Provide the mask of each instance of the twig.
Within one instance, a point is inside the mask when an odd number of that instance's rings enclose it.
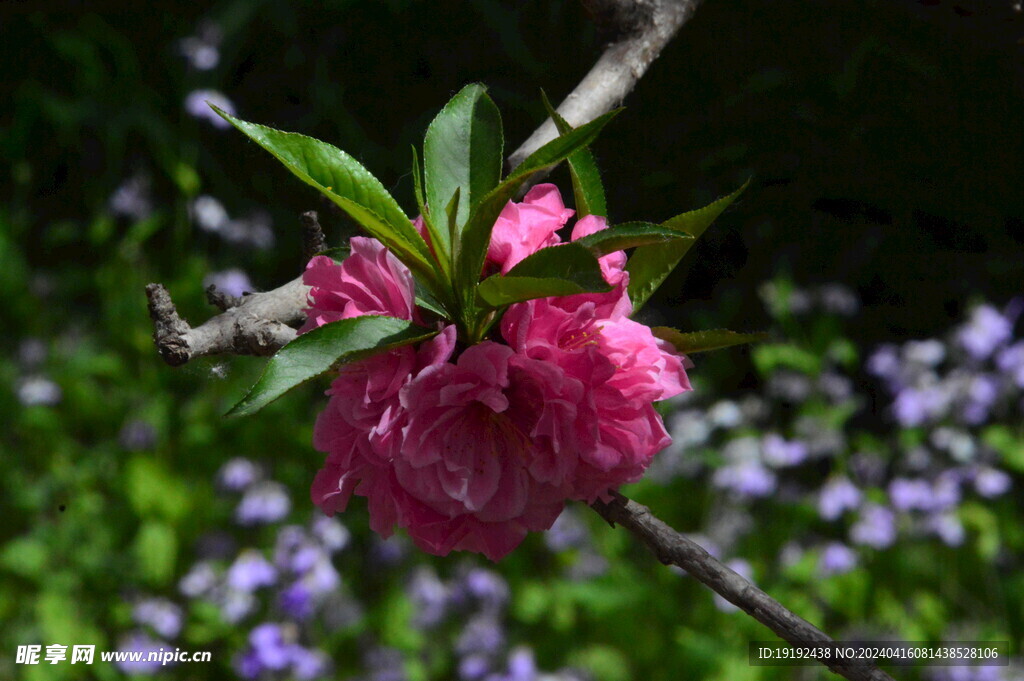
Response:
[[[613,34],[613,39],[593,67],[557,108],[558,113],[572,126],[578,127],[611,110],[622,102],[686,21],[692,16],[701,0],[580,0],[604,34]],[[507,160],[507,168],[513,169],[532,153],[556,137],[556,127],[548,118]],[[535,182],[539,180],[539,174],[530,179]]]
[[[326,243],[324,233],[318,219],[318,213],[315,211],[308,211],[299,216],[303,226],[303,252],[304,260],[308,261],[318,254],[326,250]]]
[[[154,341],[163,359],[172,366],[180,366],[197,357],[216,354],[232,354],[269,356],[296,337],[296,330],[288,325],[301,323],[309,287],[303,284],[300,277],[272,291],[247,295],[240,299],[239,303],[197,327],[193,328],[179,316],[168,291],[162,284],[152,283],[146,287],[150,315],[154,323]]]
[[[647,546],[662,563],[675,565],[683,569],[724,598],[749,614],[790,644],[831,643],[832,639],[816,627],[790,611],[763,591],[707,553],[704,549],[653,515],[650,509],[614,492],[613,499],[607,503],[597,501],[591,507],[611,524],[617,523],[628,530]],[[834,660],[819,660],[834,672],[852,681],[893,681],[890,676],[867,661],[839,663]]]

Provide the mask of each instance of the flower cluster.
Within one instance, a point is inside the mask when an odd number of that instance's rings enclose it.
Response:
[[[790,338],[811,337],[818,345],[806,351],[800,341],[756,347],[753,357],[764,378],[762,391],[737,400],[700,401],[695,394],[678,397],[675,411],[666,419],[674,442],[652,465],[651,478],[664,483],[678,476],[706,479],[721,492],[720,504],[704,532],[728,555],[756,525],[751,519],[752,506],[770,504],[778,515],[809,503],[823,523],[819,532],[783,546],[778,561],[790,565],[808,557],[824,577],[850,572],[870,553],[890,548],[899,540],[932,538],[951,548],[967,544],[978,503],[1004,496],[1012,489],[1018,440],[1005,424],[1019,421],[1024,402],[1024,343],[1013,333],[1021,305],[1013,303],[1003,310],[987,304],[972,308],[966,320],[941,337],[880,346],[859,363],[857,348],[838,335],[840,318],[854,314],[860,305],[852,292],[834,284],[802,291],[783,281],[763,286],[765,301]],[[868,431],[852,425],[871,403],[881,406]]]
[[[314,446],[328,455],[312,486],[313,501],[330,515],[345,509],[352,494],[368,498],[372,529],[384,536],[402,526],[420,548],[442,556],[453,550],[475,551],[497,561],[521,542],[527,532],[549,529],[569,499],[596,500],[617,486],[637,480],[670,438],[652,404],[690,389],[682,356],[645,326],[629,319],[632,308],[626,289],[625,254],[620,251],[603,255],[598,262],[611,291],[535,299],[510,306],[493,337],[468,347],[458,346],[455,325],[442,326],[438,335],[416,348],[404,346],[343,367],[328,390],[330,401],[315,425]],[[377,240],[358,237],[351,239],[351,255],[340,264],[322,255],[310,261],[303,280],[311,287],[306,331],[333,321],[366,315],[385,315],[421,323],[411,272]],[[558,232],[572,215],[553,185],[538,185],[519,203],[509,202],[495,224],[485,270],[505,273],[535,251],[561,242]],[[573,225],[573,241],[606,228],[604,217],[588,216]]]

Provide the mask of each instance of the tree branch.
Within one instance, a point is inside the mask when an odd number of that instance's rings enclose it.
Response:
[[[628,530],[647,546],[663,564],[673,564],[683,569],[721,596],[747,613],[769,628],[781,638],[792,644],[831,643],[832,639],[816,627],[790,611],[763,591],[707,553],[704,549],[654,516],[650,509],[614,492],[612,500],[607,503],[596,501],[591,507],[611,524],[617,523]],[[818,659],[834,672],[852,681],[893,681],[890,676],[867,661],[843,663]]]
[[[614,36],[596,63],[576,87],[557,108],[558,113],[573,127],[578,127],[611,110],[622,102],[686,21],[692,16],[701,0],[580,0],[594,19],[602,33]],[[532,153],[556,137],[557,131],[552,121],[548,119],[507,159],[507,168],[513,169]],[[540,173],[531,179],[538,181]]]
[[[278,288],[267,292],[250,294],[238,299],[236,305],[213,317],[200,326],[193,328],[179,316],[168,291],[162,284],[152,283],[146,287],[150,315],[154,323],[154,341],[163,359],[172,366],[180,366],[197,357],[216,354],[232,354],[270,356],[297,336],[296,330],[289,325],[296,325],[305,319],[303,313],[309,288],[302,283],[303,278],[299,277]]]

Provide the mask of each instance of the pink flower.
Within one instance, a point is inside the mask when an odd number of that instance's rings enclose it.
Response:
[[[521,203],[509,202],[502,211],[494,225],[487,260],[498,266],[503,275],[523,259],[542,248],[560,243],[557,232],[575,212],[571,209],[566,209],[555,184],[541,184],[532,188]]]
[[[639,479],[655,454],[671,442],[652,403],[691,389],[681,357],[665,342],[655,338],[649,328],[625,317],[622,303],[612,298],[614,291],[610,294],[593,294],[533,300],[511,306],[502,320],[502,336],[518,354],[556,366],[586,382],[588,397],[593,403],[593,444],[579,449],[580,462],[574,477],[573,497],[589,501],[606,496],[609,489]]]
[[[610,490],[641,477],[655,453],[671,442],[653,403],[690,389],[682,356],[643,325],[632,321],[624,252],[602,255],[598,262],[613,291],[533,300],[511,306],[502,318],[501,333],[507,344],[487,340],[467,348],[452,362],[457,342],[453,325],[417,348],[403,347],[342,367],[330,388],[328,405],[315,422],[314,446],[328,455],[311,488],[312,500],[328,514],[344,511],[352,495],[367,497],[371,529],[386,537],[400,526],[422,550],[443,556],[453,550],[476,551],[496,561],[515,548],[529,532],[549,529],[568,499],[606,499]],[[303,280],[311,286],[308,329],[338,319],[373,313],[415,319],[414,290],[410,272],[375,239],[352,239],[352,254],[341,266],[326,258],[314,258]],[[496,222],[488,260],[505,273],[527,255],[559,242],[557,231],[572,216],[551,184],[534,187],[522,203],[509,202]],[[606,228],[606,219],[590,215],[573,226],[573,241]]]
[[[594,413],[585,414],[584,384],[551,364],[516,355],[508,346],[488,341],[468,348],[455,364],[439,364],[427,368],[402,390],[401,402],[407,413],[400,454],[394,460],[400,511],[400,523],[422,549],[443,555],[454,549],[479,551],[496,561],[517,546],[527,532],[548,529],[559,514],[570,489],[570,481],[581,444]]]
[[[300,334],[329,322],[365,315],[386,315],[408,320],[413,320],[415,289],[410,271],[376,239],[354,236],[350,241],[351,253],[340,265],[327,256],[317,256],[311,259],[303,276],[303,282],[311,287],[307,312],[307,322],[300,328]]]

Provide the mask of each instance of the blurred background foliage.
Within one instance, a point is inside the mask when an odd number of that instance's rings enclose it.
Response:
[[[410,152],[438,108],[467,81],[486,82],[502,112],[510,149],[543,119],[539,87],[559,100],[600,54],[600,38],[576,3],[359,1],[316,3],[227,0],[161,5],[5,3],[0,9],[4,32],[0,152],[5,170],[0,211],[0,324],[5,329],[0,406],[5,417],[0,506],[0,678],[115,678],[153,670],[12,664],[19,643],[93,643],[110,650],[153,641],[214,652],[214,662],[159,670],[166,678],[314,678],[331,663],[327,678],[533,678],[532,664],[565,678],[723,679],[816,678],[819,671],[748,667],[746,641],[771,637],[747,616],[729,612],[699,585],[660,566],[624,533],[602,526],[581,507],[497,566],[462,557],[433,559],[370,536],[358,506],[336,526],[316,525],[306,490],[320,458],[308,443],[320,396],[298,393],[245,422],[220,417],[257,375],[257,359],[204,360],[173,371],[153,351],[143,289],[149,281],[165,282],[188,320],[206,318],[203,285],[264,289],[292,278],[301,266],[297,215],[315,207],[336,242],[353,228],[242,137],[205,115],[202,100],[226,101],[244,118],[328,140],[358,157],[411,210]],[[836,634],[923,639],[1023,640],[1019,474],[1024,468],[1017,312],[1010,300],[1021,293],[1024,226],[1022,15],[1012,2],[706,2],[652,68],[597,146],[614,221],[663,219],[727,193],[752,175],[754,183],[663,287],[646,321],[696,328],[773,329],[772,344],[697,359],[695,401],[665,407],[676,443],[634,494],[682,530],[695,532],[779,599]],[[321,572],[288,563],[298,525]],[[253,587],[251,559],[259,553],[276,573]],[[257,467],[233,481],[221,466],[240,456]],[[310,607],[281,595],[302,580]],[[204,590],[182,578],[207,575]]]

